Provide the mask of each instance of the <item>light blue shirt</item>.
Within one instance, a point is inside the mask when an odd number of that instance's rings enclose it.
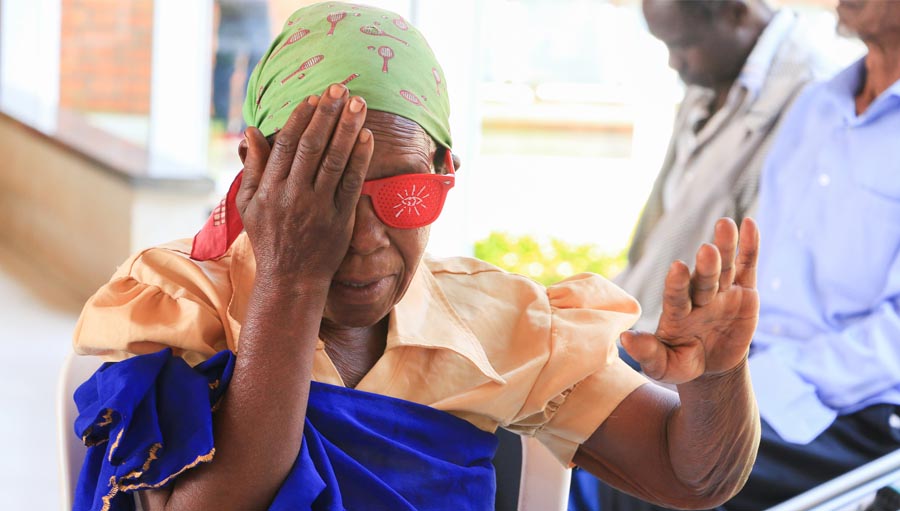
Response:
[[[758,217],[761,235],[759,282],[761,305],[759,325],[754,339],[750,366],[761,415],[785,440],[803,444],[811,441],[829,426],[837,415],[850,413],[877,403],[900,404],[900,81],[882,94],[862,115],[856,116],[854,97],[864,81],[865,65],[860,60],[827,82],[810,86],[793,105],[776,139],[762,173]]]

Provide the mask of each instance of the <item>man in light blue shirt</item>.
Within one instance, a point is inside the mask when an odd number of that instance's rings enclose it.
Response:
[[[796,101],[772,149],[762,175],[758,218],[762,235],[760,267],[760,321],[751,351],[750,368],[764,426],[763,441],[750,483],[732,503],[740,502],[744,494],[764,491],[771,505],[900,447],[900,155],[900,1],[842,0],[837,10],[843,27],[856,33],[868,48],[868,55],[825,83],[812,86]],[[763,509],[759,506],[733,509]]]
[[[868,48],[867,55],[829,81],[808,87],[792,106],[776,138],[762,172],[758,216],[762,241],[759,266],[760,320],[748,360],[763,423],[762,439],[756,463],[745,488],[723,507],[729,511],[759,511],[779,503],[890,452],[900,448],[900,2],[877,0],[841,0],[837,11],[843,28],[856,34]],[[659,509],[631,498],[604,499],[604,511],[627,511]]]

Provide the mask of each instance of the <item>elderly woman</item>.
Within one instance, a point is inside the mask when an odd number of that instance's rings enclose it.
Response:
[[[739,252],[737,226],[724,220],[716,226],[716,244],[700,247],[693,276],[683,262],[674,263],[667,278],[664,313],[657,333],[623,333],[622,343],[649,376],[676,385],[677,393],[652,384],[618,360],[615,339],[639,316],[638,303],[597,275],[580,275],[548,288],[469,258],[439,260],[423,256],[431,223],[436,219],[456,176],[449,131],[446,79],[423,37],[399,15],[363,6],[327,2],[302,9],[291,17],[252,76],[244,113],[249,127],[238,149],[245,168],[197,238],[136,253],[86,304],[74,336],[77,351],[113,359],[75,392],[80,411],[76,429],[90,447],[78,486],[76,509],[131,509],[137,491],[144,509],[485,510],[493,508],[493,457],[496,427],[538,437],[565,464],[577,464],[627,492],[674,507],[708,507],[726,500],[741,487],[754,457],[760,429],[745,361],[758,307],[754,285],[757,236],[752,220],[742,225]]]

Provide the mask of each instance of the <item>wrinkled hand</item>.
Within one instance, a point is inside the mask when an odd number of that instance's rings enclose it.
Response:
[[[320,97],[311,96],[296,107],[271,146],[257,128],[248,128],[241,150],[245,151],[243,180],[237,196],[238,209],[254,250],[258,275],[300,283],[329,284],[347,251],[352,233],[356,207],[374,147],[371,131],[362,128],[366,115],[366,105],[362,98],[350,97],[347,88],[336,83]]]
[[[684,262],[677,261],[672,264],[666,277],[662,315],[655,335],[641,332],[625,332],[622,336],[622,343],[627,352],[641,364],[642,369],[649,377],[670,384],[686,383],[704,375],[717,375],[735,368],[745,361],[758,318],[759,302],[756,286],[756,267],[759,245],[759,236],[755,221],[745,218],[740,229],[740,247],[735,259],[738,242],[738,228],[731,219],[723,218],[716,222],[714,244],[704,244],[697,252],[695,269],[692,275]]]

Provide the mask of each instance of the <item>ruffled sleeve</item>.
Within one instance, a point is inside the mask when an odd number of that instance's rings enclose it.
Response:
[[[116,363],[106,363],[88,380],[77,389],[74,397],[80,414],[75,423],[75,434],[82,438],[88,450],[76,490],[74,510],[78,511],[97,510],[132,510],[134,505],[132,491],[165,486],[181,473],[213,458],[215,451],[213,442],[212,411],[222,397],[231,377],[235,358],[232,352],[224,351],[193,368],[167,349],[156,353],[138,356]]]
[[[577,449],[630,393],[648,381],[619,359],[616,344],[619,334],[631,326],[640,314],[639,304],[628,294],[602,277],[591,274],[580,274],[547,288],[550,318],[547,334],[549,338],[549,353],[526,398],[525,405],[508,429],[524,434],[533,435],[546,445],[562,463],[569,465]]]
[[[230,268],[230,254],[219,260],[200,262],[193,261],[188,256],[189,244],[183,240],[135,254],[120,267],[110,281],[99,289],[85,304],[75,329],[74,348],[77,353],[103,356],[107,360],[120,360],[136,354],[154,353],[168,347],[191,365],[195,365],[225,349],[236,350],[235,333],[228,320],[227,311],[232,295]]]

